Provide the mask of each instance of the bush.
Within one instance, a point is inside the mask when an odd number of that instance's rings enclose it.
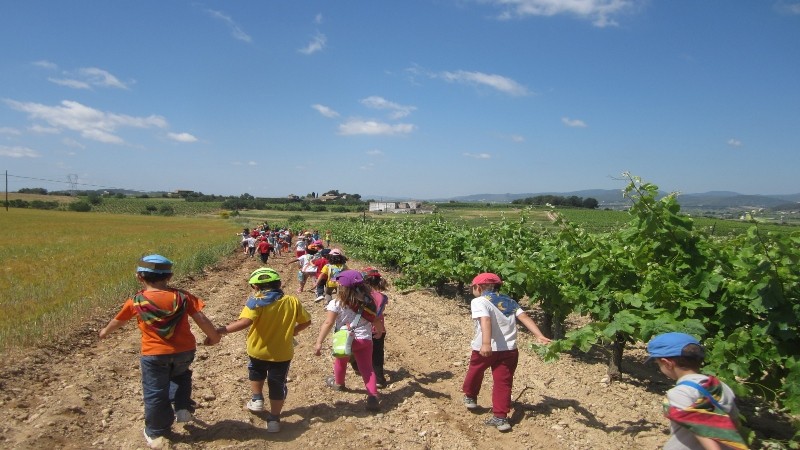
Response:
[[[84,201],[77,201],[79,202],[74,202],[69,204],[69,210],[79,212],[87,212],[91,211],[92,207],[88,202]]]

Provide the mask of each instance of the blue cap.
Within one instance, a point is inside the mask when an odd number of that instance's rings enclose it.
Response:
[[[647,350],[649,355],[649,359],[658,358],[686,356],[683,351],[686,346],[692,344],[702,347],[697,339],[690,335],[685,333],[675,332],[671,332],[658,335],[651,339],[647,346]]]
[[[159,274],[167,274],[172,273],[172,267],[173,263],[165,257],[157,254],[145,256],[138,262],[137,272],[149,272]]]

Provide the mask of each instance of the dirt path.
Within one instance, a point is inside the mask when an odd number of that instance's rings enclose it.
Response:
[[[365,412],[363,384],[348,368],[347,384],[354,391],[334,392],[325,387],[322,379],[332,372],[330,356],[315,357],[311,351],[324,313],[323,303],[315,304],[309,292],[300,296],[312,316],[313,326],[301,334],[290,373],[289,394],[282,419],[283,430],[275,435],[266,433],[263,418],[243,409],[249,394],[246,364],[245,331],[226,336],[218,346],[198,347],[194,370],[194,398],[199,404],[193,423],[175,425],[171,448],[187,449],[320,448],[427,448],[656,449],[666,440],[666,424],[660,413],[661,393],[668,388],[667,379],[640,377],[609,385],[602,383],[606,365],[566,356],[556,363],[545,364],[534,354],[523,350],[513,392],[512,432],[502,433],[481,424],[490,412],[490,377],[488,373],[479,401],[479,415],[468,412],[461,404],[460,386],[464,376],[472,331],[468,305],[462,301],[438,297],[426,291],[402,294],[391,289],[387,314],[386,367],[391,384],[381,392],[382,413],[375,415]],[[105,312],[103,317],[87,325],[86,331],[21,359],[6,362],[0,372],[0,447],[16,449],[127,449],[144,448],[141,390],[138,366],[139,332],[131,322],[103,342],[95,335],[114,312]],[[205,300],[207,315],[219,325],[237,318],[248,292],[246,276],[260,264],[238,253],[198,278],[177,283]],[[288,280],[287,294],[298,288],[293,266],[285,266],[286,257],[270,261]],[[528,334],[521,335],[521,348],[533,341]]]

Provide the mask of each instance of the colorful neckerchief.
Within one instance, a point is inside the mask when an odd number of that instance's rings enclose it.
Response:
[[[507,317],[512,316],[520,307],[518,303],[513,299],[504,294],[500,294],[496,292],[489,292],[484,294],[484,297],[487,299],[499,310]]]
[[[688,382],[679,382],[678,385],[687,385],[693,387],[702,394],[690,407],[682,409],[670,405],[667,399],[664,404],[665,416],[669,419],[685,427],[698,436],[709,438],[734,449],[744,449],[748,448],[738,431],[734,421],[730,416],[719,404],[723,391],[721,382],[715,376],[709,376],[707,380],[698,383]]]
[[[267,306],[279,300],[284,297],[283,291],[279,289],[274,289],[266,292],[260,290],[250,296],[246,302],[246,306],[251,309],[254,309]]]
[[[175,328],[185,313],[186,294],[176,289],[171,289],[174,296],[172,303],[172,308],[169,310],[161,309],[144,296],[144,290],[138,292],[133,298],[133,304],[140,318],[148,327],[152,329],[161,337],[165,339],[170,339],[174,333]]]

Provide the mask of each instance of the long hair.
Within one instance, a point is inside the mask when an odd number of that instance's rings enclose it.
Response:
[[[372,287],[362,282],[350,287],[338,286],[337,291],[337,302],[342,307],[347,307],[356,312],[364,303],[364,298],[371,298]]]

